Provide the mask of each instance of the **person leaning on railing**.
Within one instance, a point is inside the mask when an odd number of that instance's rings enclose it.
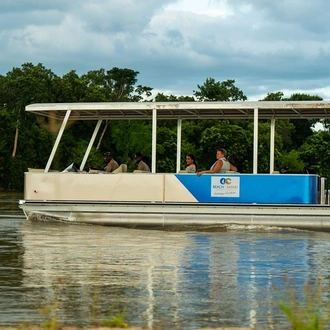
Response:
[[[227,152],[224,148],[219,148],[216,153],[216,159],[215,163],[211,166],[210,170],[206,170],[198,172],[197,175],[199,176],[203,174],[210,173],[224,173],[228,171],[237,171],[237,168],[226,159]]]

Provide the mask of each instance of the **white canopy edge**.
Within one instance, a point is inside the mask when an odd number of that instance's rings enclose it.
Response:
[[[152,110],[157,109],[157,119],[249,119],[254,120],[254,109],[258,108],[258,119],[285,119],[330,118],[330,101],[247,101],[245,102],[104,102],[82,103],[47,103],[33,104],[26,106],[26,111],[30,112],[43,116],[56,118],[62,120],[67,110],[71,110],[70,120],[88,120],[109,119],[114,120],[118,119],[122,120],[127,119],[152,119],[153,115]]]

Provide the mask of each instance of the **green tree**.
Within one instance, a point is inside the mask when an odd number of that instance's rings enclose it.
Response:
[[[260,101],[282,101],[284,96],[283,92],[279,91],[280,92],[268,93],[267,92],[267,96],[263,99]]]
[[[118,102],[137,101],[141,101],[151,95],[152,88],[140,85],[135,86],[139,72],[128,69],[113,68],[107,71],[103,68],[90,71],[80,77],[73,71],[69,72],[67,75],[63,76],[65,89],[78,96],[75,101],[84,102],[110,102],[114,101]],[[115,154],[118,161],[128,163],[136,150],[133,150],[135,143],[128,139],[131,135],[131,131],[134,132],[134,127],[130,122],[107,121],[102,125],[98,139],[97,149],[106,150],[110,150]],[[79,147],[75,138],[78,134],[80,141],[85,139],[88,141],[96,123],[78,121],[67,130],[64,138],[64,142],[59,151],[60,155],[60,165],[73,154],[72,150]],[[135,131],[141,133],[145,131],[140,127]],[[141,153],[144,150],[140,149]],[[99,152],[100,156],[103,153]]]
[[[4,186],[5,181],[8,176],[6,172],[8,161],[11,157],[11,153],[13,141],[12,136],[9,135],[8,132],[15,132],[15,120],[13,120],[13,114],[4,108],[0,108],[0,123],[1,121],[0,130],[0,181]]]
[[[308,137],[302,146],[299,150],[300,154],[300,158],[304,163],[306,167],[311,169],[321,176],[323,176],[330,180],[330,166],[329,168],[330,160],[330,131],[319,131]]]
[[[274,166],[276,170],[280,170],[284,167],[289,165],[286,159],[283,159],[285,152],[283,151],[283,147],[287,142],[288,138],[291,142],[291,134],[294,129],[294,125],[288,121],[282,120],[277,121],[275,135]],[[263,173],[269,173],[270,163],[269,164],[270,144],[270,125],[269,121],[259,121],[258,132],[258,172]],[[250,122],[250,130],[252,135],[253,127],[253,123]]]
[[[194,97],[192,96],[176,96],[172,94],[168,96],[162,93],[158,93],[155,97],[155,102],[191,102],[195,101]]]
[[[177,136],[175,130],[172,128],[162,126],[157,128],[157,164],[156,168],[157,172],[175,172],[176,168],[176,152],[172,152],[177,149]]]
[[[312,128],[318,120],[312,119],[290,119],[286,121],[288,121],[294,125],[294,131],[292,131],[291,138],[286,140],[287,144],[284,144],[284,148],[288,151],[294,149],[298,149],[303,143],[305,139],[313,134]],[[274,93],[268,93],[266,97],[261,101],[313,101],[322,100],[322,98],[316,95],[302,94],[297,93],[293,94],[289,97],[284,97],[284,93],[279,91]],[[279,121],[277,119],[277,124]]]
[[[231,125],[226,121],[222,121],[217,124],[204,130],[201,137],[202,158],[202,162],[200,162],[200,168],[209,168],[215,160],[216,150],[220,148],[225,148],[228,154],[234,157],[240,172],[252,172],[252,157],[253,153],[252,146],[253,137],[251,131],[243,129],[236,125]]]
[[[123,101],[131,101],[131,96],[134,91],[134,86],[137,81],[137,76],[140,72],[125,68],[122,69],[115,67],[110,70],[108,70],[105,79],[106,84],[105,86],[109,100],[114,102]]]
[[[47,69],[40,63],[35,66],[31,63],[24,63],[21,68],[13,68],[12,71],[8,72],[5,79],[2,79],[1,87],[3,88],[2,97],[2,104],[4,104],[6,109],[14,113],[16,121],[12,156],[15,157],[17,152],[19,132],[21,126],[24,125],[30,126],[34,121],[35,117],[25,112],[25,106],[31,103],[48,102],[52,99],[52,81],[57,77],[52,71]]]
[[[61,80],[62,80],[61,92],[63,95],[63,102],[82,102],[88,100],[87,92],[89,80],[83,76],[81,77],[77,74],[75,70],[71,70],[71,71],[63,75]],[[104,100],[103,94],[100,98],[100,100]]]
[[[235,80],[228,80],[221,82],[220,81],[216,82],[214,78],[207,78],[203,85],[197,85],[199,91],[193,91],[193,93],[199,101],[240,101],[238,100],[244,101],[248,99],[241,90],[234,85]]]
[[[144,100],[151,96],[152,88],[147,86],[140,85],[136,85],[138,73],[140,72],[125,68],[124,69],[115,67],[107,71],[103,68],[90,71],[80,77],[80,81],[86,89],[86,93],[82,101],[90,102],[94,101],[121,102],[136,102]]]
[[[118,156],[119,161],[128,165],[128,170],[134,170],[136,166],[133,160],[134,153],[140,152],[143,154],[146,161],[150,166],[151,149],[152,141],[152,135],[151,122],[145,121],[115,121],[111,122],[110,130],[111,132],[111,148]]]
[[[137,85],[132,96],[132,97],[131,101],[134,102],[144,101],[148,101],[148,99],[152,94],[152,90],[153,88],[145,86],[139,85]]]
[[[313,131],[312,129],[318,121],[318,119],[291,119],[290,121],[295,127],[295,131],[292,137],[293,149],[298,149],[304,142],[309,136],[313,135]],[[295,93],[296,94],[292,94],[289,98],[285,98],[282,100],[295,101],[320,101],[323,99],[322,98],[316,95],[303,94]]]
[[[291,151],[281,156],[281,166],[277,168],[288,168],[292,172],[302,173],[305,167],[306,167],[304,163],[301,158],[300,152],[297,150],[291,150]]]

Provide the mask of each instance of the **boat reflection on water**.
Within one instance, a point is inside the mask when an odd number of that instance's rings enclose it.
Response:
[[[288,321],[278,307],[278,302],[286,296],[283,279],[295,284],[298,293],[305,284],[314,284],[317,278],[329,278],[329,270],[324,261],[329,259],[328,234],[274,229],[251,230],[203,231],[176,231],[142,230],[110,227],[75,225],[26,221],[21,227],[24,249],[23,286],[34,294],[34,304],[49,305],[59,302],[58,316],[60,323],[82,326],[91,325],[95,319],[106,319],[111,314],[125,311],[128,321],[131,325],[162,329],[170,328],[195,329],[208,326],[251,326],[263,329],[288,325]]]

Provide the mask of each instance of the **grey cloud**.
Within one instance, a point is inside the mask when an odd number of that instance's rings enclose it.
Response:
[[[142,33],[144,29],[149,23],[152,18],[157,12],[162,10],[164,6],[175,1],[173,0],[164,0],[160,1],[148,0],[139,1],[131,0],[111,1],[101,1],[89,2],[82,6],[77,14],[83,20],[86,31],[90,30],[91,31],[101,33],[129,33],[133,34]]]
[[[173,29],[169,29],[165,34],[168,39],[168,40],[167,44],[171,47],[179,47],[183,45],[184,43],[184,39],[181,32],[179,30]]]
[[[9,31],[13,29],[17,30],[18,29],[22,29],[30,25],[40,26],[49,25],[56,25],[60,24],[63,19],[63,14],[57,11],[53,10],[49,10],[42,15],[38,12],[30,12],[22,16],[22,13],[16,12],[12,12],[4,14],[0,12],[0,29],[2,32]]]
[[[235,79],[237,85],[247,96],[276,91],[286,88],[309,90],[330,86],[328,65],[330,55],[329,20],[323,22],[323,31],[318,30],[319,21],[328,16],[327,3],[317,0],[304,0],[299,8],[295,8],[297,0],[287,0],[270,2],[263,0],[231,0],[226,2],[232,9],[231,14],[226,16],[210,16],[198,13],[167,11],[163,8],[176,1],[133,0],[111,1],[102,0],[38,1],[0,1],[0,41],[2,45],[0,56],[0,70],[1,74],[25,62],[42,63],[59,75],[75,69],[80,74],[99,68],[126,67],[140,72],[139,83],[175,94],[188,95],[210,76],[218,80]],[[30,4],[30,10],[22,5],[21,12],[12,3]]]
[[[304,31],[314,32],[323,34],[327,31],[324,27],[329,25],[330,16],[330,12],[328,9],[330,3],[326,0],[303,1],[297,0],[267,1],[260,0],[231,0],[227,2],[229,6],[235,9],[237,14],[238,7],[244,13],[244,9],[251,8],[247,14],[253,16],[257,19],[260,18],[266,22],[269,20],[278,24],[282,23],[298,25]]]
[[[57,10],[61,11],[76,7],[79,3],[86,2],[86,0],[41,0],[43,1],[37,0],[25,0],[21,1],[17,0],[1,0],[0,5],[0,14],[9,13],[24,13],[34,11],[42,11]]]

